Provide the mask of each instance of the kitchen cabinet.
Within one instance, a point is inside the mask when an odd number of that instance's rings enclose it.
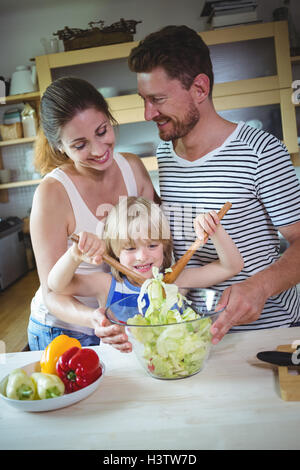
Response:
[[[40,91],[34,92],[8,96],[5,99],[5,103],[0,104],[3,106],[20,103],[27,102],[31,104],[38,111],[38,107],[40,98]],[[0,202],[8,202],[8,189],[17,187],[33,185],[37,185],[42,180],[29,180],[27,181],[20,181],[0,184]],[[36,139],[35,137],[27,137],[25,138],[15,139],[3,141],[0,141],[0,169],[3,168],[3,164],[1,150],[2,148],[10,146],[21,145],[30,143],[34,143]]]
[[[0,221],[0,292],[8,286],[21,277],[28,271],[26,256],[26,250],[23,233],[22,232],[23,224],[22,220],[17,217],[11,217]]]
[[[272,38],[274,42],[274,51],[276,73],[264,76],[239,80],[235,80],[214,84],[213,98],[216,110],[220,111],[259,106],[279,105],[280,110],[283,140],[287,147],[295,165],[300,165],[295,110],[291,99],[292,93],[292,75],[288,29],[287,21],[274,22],[244,25],[201,32],[201,36],[209,47],[221,44],[229,46],[234,43],[252,41],[259,39]],[[52,72],[56,69],[88,64],[102,61],[104,67],[107,62],[127,58],[132,48],[136,46],[137,42],[125,43],[64,52],[36,57],[36,62],[41,94],[52,81]],[[114,116],[118,120],[119,124],[136,123],[144,120],[144,111],[142,99],[136,93],[113,97],[107,99]],[[149,171],[157,169],[156,157],[147,157],[142,159]],[[258,57],[260,51],[256,50]]]
[[[14,139],[13,139],[5,141],[0,141],[0,147],[6,147],[8,146],[21,144],[33,142],[36,140],[36,137],[24,137],[26,138]]]
[[[300,165],[295,110],[291,97],[292,74],[287,21],[278,22],[252,24],[201,32],[202,37],[209,47],[221,44],[229,46],[234,43],[253,41],[266,38],[272,38],[274,42],[274,51],[276,73],[259,77],[235,80],[214,84],[213,99],[217,111],[221,111],[260,106],[278,105],[280,112],[283,140],[287,147],[295,165]],[[136,46],[136,42],[125,43],[53,54],[36,57],[37,70],[41,92],[52,82],[52,72],[56,69],[88,64],[95,62],[102,62],[104,67],[110,61],[127,58],[132,48]],[[118,96],[107,99],[114,115],[120,124],[136,123],[144,120],[144,109],[142,99],[135,93],[128,95]],[[157,169],[155,157],[142,158],[149,171]]]
[[[278,106],[282,130],[282,139],[287,147],[294,165],[300,165],[295,106],[292,102],[292,69],[291,62],[295,62],[296,58],[290,58],[290,50],[287,21],[251,24],[200,32],[201,36],[209,47],[221,45],[228,48],[235,44],[245,44],[252,41],[272,39],[274,46],[274,66],[275,72],[252,78],[234,79],[224,82],[214,83],[213,98],[216,109],[220,113],[232,110],[242,110],[248,108]],[[52,80],[52,74],[56,70],[74,66],[82,66],[94,63],[100,63],[105,67],[110,61],[126,60],[132,48],[136,46],[137,42],[124,43],[63,52],[35,57],[40,92],[7,98],[7,103],[14,103],[28,99],[27,95],[37,103],[40,97]],[[111,110],[120,125],[125,124],[141,123],[144,119],[144,108],[142,99],[135,93],[107,98]],[[8,189],[12,187],[38,184],[41,180],[33,180],[5,184],[0,185],[0,201],[1,199],[2,189]],[[148,171],[157,170],[156,156],[149,156],[142,159]],[[0,142],[0,148],[7,145],[15,145],[25,143],[25,139],[19,139],[15,142]],[[255,53],[258,59],[264,47],[257,47]],[[236,74],[236,66],[232,71]],[[256,63],[256,56],[252,60]]]

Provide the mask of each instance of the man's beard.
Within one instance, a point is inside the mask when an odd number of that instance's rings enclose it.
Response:
[[[171,118],[171,123],[173,124],[173,128],[168,131],[164,131],[163,129],[159,129],[159,135],[162,140],[167,141],[174,140],[185,137],[194,127],[198,122],[200,118],[200,115],[198,110],[193,103],[191,103],[187,112],[181,121],[175,121]]]

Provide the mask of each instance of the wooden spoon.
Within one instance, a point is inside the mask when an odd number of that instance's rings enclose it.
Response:
[[[105,262],[119,271],[134,281],[138,284],[141,285],[145,282],[146,279],[137,273],[121,264],[116,260],[110,256],[106,254],[103,254],[102,257]],[[79,241],[79,236],[76,234],[72,234],[69,238],[76,243],[80,242]]]
[[[163,280],[167,283],[174,283],[177,278],[188,262],[197,249],[204,245],[208,241],[209,235],[204,231],[204,239],[196,239],[190,247],[182,257],[171,267],[172,271],[165,274]],[[231,208],[232,204],[230,202],[226,202],[219,212],[218,211],[218,216],[220,220],[222,219],[227,212]]]

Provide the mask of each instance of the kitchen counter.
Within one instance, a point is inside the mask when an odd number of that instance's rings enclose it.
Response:
[[[231,449],[300,449],[299,430],[300,402],[285,402],[280,396],[277,367],[258,361],[255,356],[259,351],[273,349],[282,344],[290,344],[295,340],[300,340],[300,327],[230,334],[214,347],[204,369],[192,377],[171,381],[157,380],[147,375],[138,363],[134,353],[122,354],[105,344],[96,348],[106,366],[106,373],[98,389],[86,399],[67,408],[41,413],[25,413],[9,406],[1,400],[0,413],[0,449],[80,449],[109,450],[120,449],[135,450],[166,449],[170,450]],[[14,368],[40,359],[41,351],[0,354],[0,380]]]

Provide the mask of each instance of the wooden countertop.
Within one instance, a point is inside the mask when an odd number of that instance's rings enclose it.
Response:
[[[300,402],[285,402],[280,396],[277,367],[260,362],[255,358],[258,351],[274,349],[279,345],[288,344],[300,339],[300,327],[229,334],[213,349],[204,370],[189,378],[172,381],[157,380],[147,375],[136,360],[134,353],[123,354],[104,344],[96,348],[106,366],[106,374],[98,389],[86,399],[67,408],[43,413],[24,413],[2,402],[0,408],[0,449],[125,449],[129,450],[166,449],[300,449],[299,430]],[[40,359],[41,351],[0,355],[0,379],[13,369]]]

